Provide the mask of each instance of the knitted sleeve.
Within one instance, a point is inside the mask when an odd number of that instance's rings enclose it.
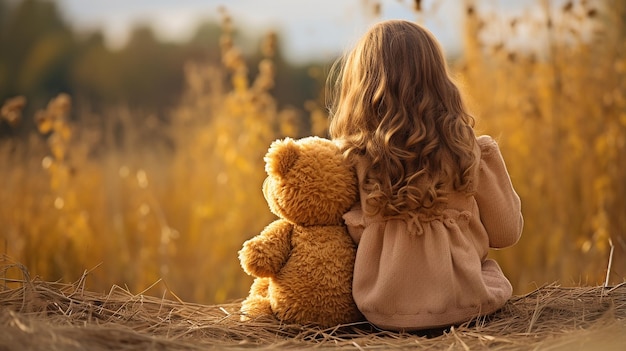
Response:
[[[501,248],[513,245],[519,240],[523,226],[523,219],[521,211],[521,202],[512,185],[505,163],[495,140],[488,136],[482,136],[478,138],[481,154],[475,198],[477,202],[481,220],[488,234],[490,248]]]

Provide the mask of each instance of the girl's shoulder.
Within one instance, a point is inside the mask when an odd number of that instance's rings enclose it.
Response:
[[[482,135],[477,138],[477,144],[480,151],[481,159],[487,158],[495,153],[498,153],[499,151],[498,145],[495,139],[488,135]]]

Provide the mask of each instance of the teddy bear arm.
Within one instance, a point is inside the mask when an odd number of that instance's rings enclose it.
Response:
[[[239,257],[242,267],[246,273],[256,277],[274,277],[285,264],[290,254],[291,248],[291,236],[293,225],[285,220],[279,219],[268,225],[259,235],[245,242],[239,253]]]

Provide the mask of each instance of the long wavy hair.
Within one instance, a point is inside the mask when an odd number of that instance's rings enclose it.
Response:
[[[453,191],[473,193],[472,170],[476,166],[474,118],[467,112],[458,89],[448,74],[446,62],[438,42],[428,30],[415,23],[402,20],[388,20],[373,26],[348,53],[334,65],[328,80],[331,121],[329,131],[331,138],[340,141],[346,157],[354,162],[365,162],[367,171],[361,187],[367,194],[365,211],[370,215],[396,216],[412,211],[440,213],[447,201],[446,195]]]

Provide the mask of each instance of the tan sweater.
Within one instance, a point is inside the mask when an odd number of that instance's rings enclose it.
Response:
[[[515,244],[521,235],[523,223],[519,198],[513,188],[503,159],[496,143],[490,136],[478,137],[479,166],[475,174],[476,194],[472,196],[456,193],[450,195],[448,205],[441,218],[426,218],[418,215],[411,218],[385,220],[365,216],[361,208],[364,201],[345,214],[344,218],[351,235],[358,246],[353,279],[353,295],[358,308],[371,323],[383,329],[398,330],[418,330],[458,324],[469,320],[476,316],[489,314],[502,307],[512,294],[512,287],[495,261],[487,258],[488,248],[501,248]],[[366,170],[363,165],[356,165],[359,182],[363,181]],[[361,199],[365,199],[365,194],[361,192]]]

